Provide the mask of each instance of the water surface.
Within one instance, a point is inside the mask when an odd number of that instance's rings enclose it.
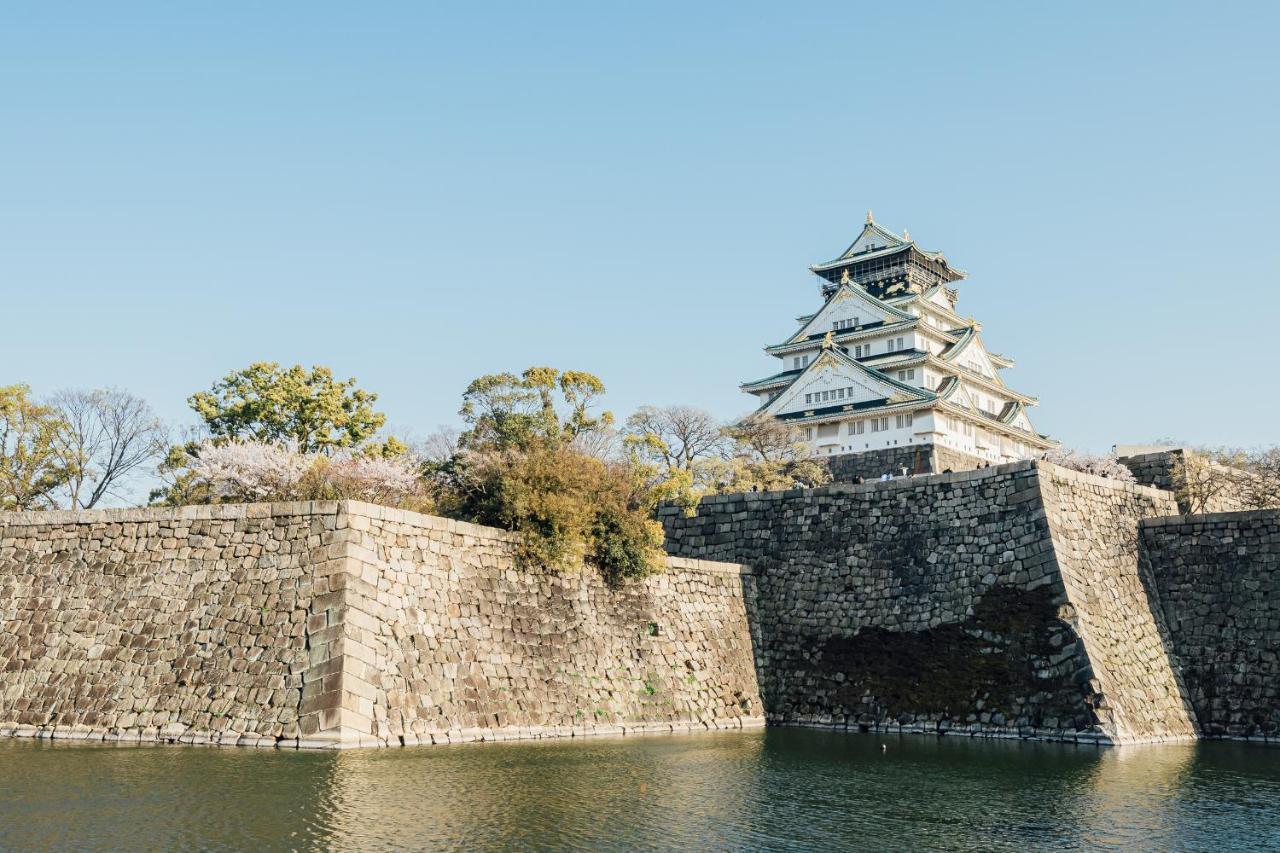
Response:
[[[0,740],[0,848],[258,849],[727,849],[1008,850],[1053,849],[1263,850],[1280,848],[1280,749],[1224,743],[1116,749],[919,736],[886,737],[801,730],[774,729],[751,732],[426,747],[396,750],[313,753],[183,747],[89,745]]]

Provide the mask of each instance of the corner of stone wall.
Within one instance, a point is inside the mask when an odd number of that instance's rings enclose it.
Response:
[[[354,626],[364,615],[351,609],[352,599],[360,596],[352,590],[361,583],[360,576],[368,556],[354,539],[353,532],[369,524],[363,505],[341,500],[332,515],[321,516],[321,542],[312,550],[313,594],[306,630],[309,665],[305,672],[299,713],[300,729],[299,748],[346,748],[382,745],[373,735],[372,689],[368,680],[366,666],[371,655],[352,635]]]
[[[1171,494],[1154,488],[1111,481],[1037,461],[1037,480],[1050,542],[1050,553],[1067,602],[1063,615],[1079,637],[1087,664],[1078,677],[1096,716],[1101,734],[1112,743],[1154,742],[1192,739],[1197,735],[1196,719],[1172,656],[1171,640],[1158,604],[1150,600],[1139,556],[1139,524],[1143,518],[1170,514],[1177,509]]]

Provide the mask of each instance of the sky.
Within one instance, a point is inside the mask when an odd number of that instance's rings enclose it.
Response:
[[[477,375],[541,365],[597,373],[619,418],[641,405],[694,404],[728,420],[753,408],[737,386],[777,369],[761,347],[785,339],[821,301],[809,265],[835,258],[858,234],[867,213],[970,273],[960,287],[960,312],[980,319],[987,344],[1018,361],[1004,376],[1011,387],[1040,397],[1034,424],[1069,446],[1091,450],[1168,438],[1202,444],[1275,444],[1280,411],[1272,361],[1280,312],[1280,222],[1278,4],[1103,3],[565,4],[120,3],[13,3],[0,17],[0,384],[25,381],[40,395],[65,387],[125,387],[175,425],[194,423],[185,398],[255,360],[328,366],[375,392],[394,432],[417,437],[454,422],[464,387]]]

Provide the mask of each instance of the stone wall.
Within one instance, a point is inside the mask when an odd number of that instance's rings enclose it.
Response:
[[[1120,457],[1117,462],[1128,467],[1139,484],[1171,492],[1176,491],[1176,485],[1181,476],[1179,471],[1183,463],[1183,451],[1178,449]]]
[[[1072,623],[1090,657],[1094,677],[1089,686],[1096,715],[1103,730],[1122,740],[1141,740],[1153,733],[1159,736],[1193,734],[1193,714],[1168,652],[1168,630],[1158,609],[1149,602],[1138,558],[1138,520],[1171,513],[1176,507],[1168,493],[1117,485],[1112,481],[1072,472],[1052,465],[1041,464],[1038,477],[1058,573],[1073,615]]]
[[[938,473],[945,471],[964,471],[978,468],[984,462],[976,457],[930,443],[886,448],[822,457],[830,469],[834,483],[853,483],[859,478],[868,482],[877,480],[887,472],[900,477],[904,470],[910,475]]]
[[[509,536],[499,531],[351,502],[312,503],[0,515],[0,734],[122,740],[325,747],[753,725],[761,714],[743,592],[750,579],[740,567],[673,559],[666,572],[614,591],[589,570],[564,575],[514,570]]]
[[[1169,625],[1172,648],[1204,736],[1280,741],[1280,509],[1151,519],[1141,523],[1141,553],[1160,610]]]
[[[818,489],[715,497],[703,501],[693,519],[665,509],[668,551],[688,556],[751,563],[755,581],[751,601],[758,634],[757,660],[767,715],[772,722],[896,731],[962,731],[975,734],[1118,742],[1182,739],[1195,734],[1160,635],[1161,625],[1141,608],[1136,542],[1137,519],[1175,511],[1166,493],[1065,471],[1046,463],[1023,462],[976,471]]]
[[[1237,470],[1214,466],[1223,476],[1215,477],[1195,473],[1196,469],[1192,469],[1192,482],[1202,485],[1186,488],[1189,464],[1202,466],[1210,464],[1201,457],[1181,448],[1166,450],[1118,458],[1119,462],[1129,468],[1138,483],[1174,493],[1178,501],[1179,512],[1183,514],[1198,511],[1215,513],[1240,511],[1246,508],[1246,502],[1239,487],[1230,482],[1231,477],[1248,476]],[[1203,504],[1196,507],[1192,503]]]

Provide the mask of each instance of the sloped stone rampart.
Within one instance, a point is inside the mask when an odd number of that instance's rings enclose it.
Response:
[[[1280,742],[1280,509],[1147,519],[1140,526],[1142,560],[1160,611],[1169,625],[1174,658],[1205,737]]]
[[[751,564],[755,580],[751,605],[757,629],[761,688],[770,722],[894,731],[961,731],[973,734],[1117,742],[1181,739],[1195,735],[1154,618],[1143,612],[1136,549],[1137,519],[1174,511],[1168,494],[1066,471],[1045,463],[1026,462],[968,472],[817,489],[715,497],[704,501],[692,519],[671,508],[663,514],[669,552]]]
[[[355,503],[311,503],[0,515],[0,735],[270,746],[329,747],[756,725],[762,722],[743,595],[748,576],[738,567],[674,559],[666,572],[614,591],[590,571],[564,575],[513,570],[510,538],[500,531]]]
[[[1150,605],[1138,556],[1138,520],[1177,511],[1172,496],[1154,490],[1119,487],[1112,482],[1043,464],[1038,477],[1059,576],[1074,617],[1070,620],[1088,652],[1094,677],[1088,686],[1100,728],[1119,741],[1180,739],[1195,736],[1194,716],[1170,657],[1167,626],[1159,609]]]

